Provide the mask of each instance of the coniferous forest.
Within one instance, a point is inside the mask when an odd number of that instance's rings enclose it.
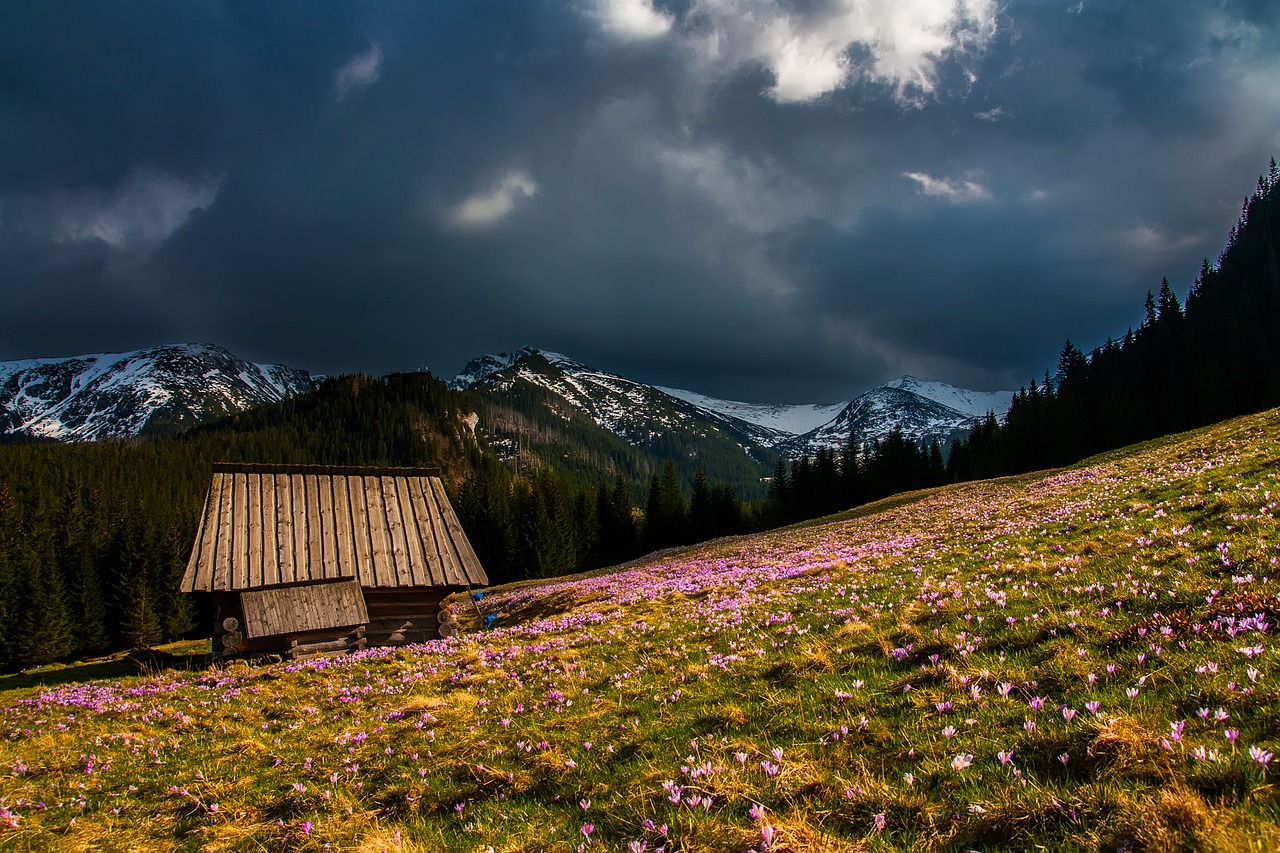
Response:
[[[1087,353],[1068,340],[1054,370],[1016,394],[1003,425],[992,414],[944,457],[941,446],[919,447],[898,433],[865,444],[852,435],[843,448],[777,464],[765,500],[743,500],[741,485],[710,481],[702,469],[687,474],[688,454],[673,446],[660,466],[598,446],[558,467],[551,453],[518,470],[503,462],[469,415],[484,405],[425,373],[327,379],[317,390],[164,439],[65,445],[39,442],[0,443],[0,636],[24,639],[0,644],[0,671],[123,648],[145,646],[206,631],[200,600],[177,593],[214,461],[440,466],[460,518],[493,583],[580,571],[624,562],[652,550],[781,525],[853,507],[901,491],[1068,464],[1098,452],[1280,404],[1280,179],[1274,161],[1245,205],[1216,264],[1206,260],[1183,306],[1168,281],[1148,296],[1137,328]],[[606,459],[593,477],[582,458]]]

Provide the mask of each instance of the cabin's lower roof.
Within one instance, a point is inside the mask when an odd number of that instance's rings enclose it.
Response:
[[[184,591],[236,591],[323,580],[352,579],[367,588],[487,585],[487,578],[447,498],[442,482],[432,469],[388,469],[236,464],[215,466],[200,526],[180,588]]]

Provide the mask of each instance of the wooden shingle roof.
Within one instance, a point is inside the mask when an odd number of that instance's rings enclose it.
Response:
[[[326,580],[355,579],[364,588],[485,585],[489,582],[453,511],[436,469],[216,464],[202,518],[181,587],[182,591],[237,591]]]

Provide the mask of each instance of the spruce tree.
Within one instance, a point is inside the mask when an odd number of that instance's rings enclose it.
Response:
[[[735,534],[741,530],[743,523],[743,512],[742,507],[735,494],[732,487],[727,484],[719,483],[712,488],[713,536],[721,536]]]
[[[780,458],[776,464],[773,476],[770,482],[768,496],[768,511],[769,523],[775,525],[783,524],[790,514],[791,494],[790,481],[786,460]]]
[[[515,496],[517,527],[519,531],[518,558],[522,573],[526,578],[550,577],[557,573],[558,569],[554,562],[553,527],[543,494],[540,490],[521,480],[517,485]]]
[[[19,525],[18,508],[6,486],[0,484],[0,637],[11,638],[19,636],[21,591],[18,561],[18,550],[21,539]],[[0,643],[0,672],[16,666],[18,644],[11,641]]]
[[[57,523],[56,552],[58,565],[61,569],[68,607],[76,629],[73,638],[73,653],[79,657],[101,652],[109,646],[110,638],[107,628],[107,604],[101,588],[96,561],[96,552],[86,506],[81,499],[79,487],[67,492],[62,502]]]
[[[543,544],[544,571],[554,576],[572,572],[578,564],[577,537],[575,532],[573,500],[563,479],[547,468],[539,474],[536,485],[546,511],[548,529],[544,531]]]
[[[152,575],[155,579],[153,586],[153,596],[158,605],[161,631],[164,640],[176,640],[181,638],[195,626],[192,597],[179,591],[180,582],[185,570],[190,545],[186,538],[180,534],[175,524],[170,524],[166,528],[161,545],[156,555],[157,569]]]
[[[153,545],[140,517],[145,510],[140,507],[127,513],[117,537],[114,553],[117,583],[116,592],[117,609],[121,616],[121,629],[123,638],[131,648],[147,648],[162,641],[163,628],[149,571],[155,552]]]
[[[652,550],[662,546],[656,544],[662,539],[662,508],[663,504],[662,483],[657,472],[653,472],[650,478],[645,510],[644,537],[646,547]]]
[[[1164,323],[1182,320],[1182,308],[1168,281],[1166,276],[1162,281],[1159,292],[1157,304],[1157,320]]]
[[[946,474],[941,445],[938,439],[934,438],[930,444],[928,454],[928,486],[938,485],[944,482]]]
[[[712,514],[712,495],[711,490],[707,482],[704,469],[699,467],[696,474],[689,512],[691,532],[694,541],[702,541],[711,537],[714,530],[714,520]]]
[[[648,542],[650,548],[661,548],[687,542],[688,518],[688,507],[681,491],[677,472],[673,461],[666,461],[660,480],[655,474],[651,486],[650,504],[652,508],[648,523]]]
[[[632,503],[631,495],[623,478],[620,474],[615,477],[615,482],[610,497],[610,514],[614,524],[617,537],[618,553],[626,558],[637,554],[639,532],[636,506]]]
[[[573,499],[573,520],[574,548],[576,555],[575,569],[583,570],[603,565],[600,555],[601,543],[601,530],[596,505],[589,492],[578,492]]]
[[[154,606],[153,593],[144,574],[134,578],[126,587],[129,597],[123,629],[123,634],[133,649],[147,649],[161,642],[163,637],[161,619]]]
[[[73,584],[68,591],[71,612],[75,614],[76,631],[74,638],[74,651],[77,656],[93,655],[105,651],[111,643],[111,636],[107,626],[108,608],[106,599],[92,555],[87,549],[69,558],[77,561],[78,565],[70,574]]]
[[[36,536],[25,537],[18,545],[16,566],[21,577],[21,604],[19,633],[9,639],[19,645],[17,657],[20,663],[27,666],[49,663],[66,657],[72,650],[72,635],[61,577],[51,551],[39,552],[33,544],[43,539],[38,532]]]
[[[1083,380],[1088,367],[1088,362],[1080,349],[1067,339],[1059,356],[1056,382],[1060,395],[1064,385],[1071,386],[1077,384]],[[1156,316],[1152,313],[1152,323]]]

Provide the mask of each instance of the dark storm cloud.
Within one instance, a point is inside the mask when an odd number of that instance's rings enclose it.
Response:
[[[921,0],[900,23],[949,45],[931,56],[869,33],[859,21],[887,22],[904,8],[886,0],[709,0],[651,5],[643,0],[523,3],[9,5],[0,17],[0,358],[119,349],[172,340],[212,340],[247,356],[328,372],[432,368],[447,376],[472,355],[534,343],[637,378],[745,400],[840,400],[903,371],[977,387],[1016,387],[1050,366],[1064,337],[1092,347],[1136,321],[1144,294],[1166,275],[1184,291],[1204,256],[1216,257],[1243,196],[1280,142],[1276,11],[1270,3],[1075,3]],[[838,14],[861,3],[862,19]]]

